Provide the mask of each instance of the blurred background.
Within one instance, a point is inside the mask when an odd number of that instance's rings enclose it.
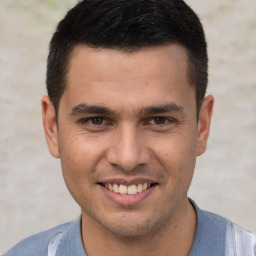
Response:
[[[63,181],[59,160],[52,158],[48,152],[43,132],[41,119],[40,98],[46,93],[45,84],[46,61],[49,41],[58,21],[77,1],[73,0],[0,0],[0,6],[0,191],[0,249],[2,253],[22,239],[30,235],[76,218],[79,214],[79,208],[69,194]],[[230,219],[239,225],[256,233],[256,45],[256,0],[188,0],[186,1],[200,17],[205,29],[209,48],[210,69],[209,73],[210,77],[208,93],[215,96],[215,107],[210,138],[207,152],[202,156],[198,158],[195,175],[189,194],[201,208],[215,212]]]

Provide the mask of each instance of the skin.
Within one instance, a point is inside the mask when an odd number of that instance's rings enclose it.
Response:
[[[209,132],[213,105],[213,97],[209,96],[204,99],[197,122],[196,113],[195,89],[187,76],[187,51],[177,43],[163,46],[147,48],[129,53],[112,49],[93,49],[84,45],[75,47],[70,59],[67,86],[60,100],[57,129],[54,108],[47,95],[42,98],[43,125],[50,153],[61,160],[63,175],[68,189],[81,208],[82,216],[82,236],[86,252],[89,256],[100,255],[105,251],[110,255],[182,255],[188,255],[193,243],[196,226],[196,214],[188,199],[187,194],[195,167],[196,157],[204,153]],[[99,182],[117,179],[128,183],[137,179],[153,181],[156,185],[146,198],[134,204],[127,203],[119,204],[108,198]]]

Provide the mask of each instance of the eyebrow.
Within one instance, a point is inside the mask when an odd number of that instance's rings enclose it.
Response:
[[[84,114],[96,114],[111,115],[115,115],[115,112],[106,107],[93,105],[89,105],[81,103],[81,104],[78,105],[72,108],[71,115],[74,116]]]
[[[158,106],[151,106],[143,108],[138,112],[142,115],[159,114],[169,113],[178,112],[183,112],[184,110],[185,109],[181,106],[173,103],[171,104],[166,104]]]
[[[114,116],[118,114],[114,111],[106,107],[102,106],[93,105],[89,105],[82,103],[72,108],[71,115],[73,116],[85,114],[93,114],[110,115]],[[145,107],[142,108],[138,111],[139,115],[163,114],[166,113],[183,112],[184,110],[185,109],[181,106],[173,103],[171,104],[167,104],[155,106],[151,106]]]

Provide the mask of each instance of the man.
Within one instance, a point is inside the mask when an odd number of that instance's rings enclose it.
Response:
[[[255,236],[218,215],[200,210],[195,203],[187,197],[195,166],[196,157],[204,153],[209,132],[214,100],[212,96],[205,97],[207,82],[207,51],[204,33],[198,17],[182,0],[85,0],[77,4],[60,23],[51,41],[47,70],[47,82],[48,96],[44,96],[42,101],[43,124],[50,153],[61,160],[63,175],[68,189],[81,208],[81,215],[76,222],[64,224],[26,239],[7,252],[4,256],[43,255],[55,256],[142,255],[208,256],[231,255],[256,255]]]

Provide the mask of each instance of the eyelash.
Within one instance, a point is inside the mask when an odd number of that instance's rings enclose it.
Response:
[[[85,118],[87,119],[83,119],[79,122],[83,125],[87,123],[95,127],[101,127],[104,125],[111,125],[112,123],[108,118],[100,116],[94,116],[96,117]],[[162,126],[177,122],[176,121],[176,120],[172,118],[168,118],[163,116],[156,116],[154,117],[150,117],[144,120],[144,123],[148,125],[153,125]],[[98,124],[94,124],[93,121],[94,120],[95,122],[95,119],[101,119],[102,123]],[[160,124],[154,123],[149,123],[152,121],[157,121],[158,118],[158,121],[164,121],[164,123],[158,123]]]
[[[157,125],[162,126],[170,124],[175,122],[175,121],[173,118],[169,118],[161,116],[155,116],[157,117],[152,117],[148,119],[150,121],[146,122],[149,124],[153,119],[155,123],[156,122],[158,118],[158,122],[160,118],[161,121],[164,121],[164,123],[152,124],[153,125]]]
[[[102,119],[102,122],[107,122],[107,119],[104,117],[98,116],[94,116],[96,117],[85,118],[87,119],[82,119],[80,122],[82,125],[90,122],[90,124],[97,127],[97,126],[101,126],[103,124],[93,124],[93,120],[98,119]]]

